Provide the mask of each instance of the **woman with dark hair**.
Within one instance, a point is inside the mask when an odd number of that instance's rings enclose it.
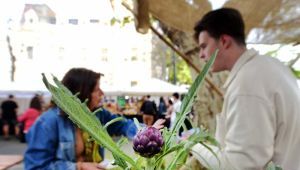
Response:
[[[40,115],[42,110],[41,97],[38,95],[36,95],[31,99],[29,107],[23,114],[18,117],[18,122],[23,123],[23,133],[26,137],[26,135],[30,128],[34,123],[36,120]]]
[[[25,154],[25,169],[56,169],[73,170],[78,169],[82,170],[105,169],[99,164],[104,158],[104,150],[95,141],[91,141],[89,135],[85,132],[81,130],[70,121],[65,113],[63,113],[61,109],[54,105],[54,106],[48,109],[36,122],[30,130],[27,136],[28,143],[28,147]],[[62,81],[63,84],[74,94],[79,93],[78,98],[83,102],[88,99],[87,105],[91,111],[96,110],[99,106],[103,92],[99,85],[101,74],[84,68],[73,68],[66,73]],[[136,127],[132,120],[122,120],[124,121],[119,121],[108,127],[108,133],[112,135],[123,135],[129,138],[133,138],[137,131]],[[117,117],[106,110],[103,109],[95,114],[103,125],[104,124]],[[161,128],[160,121],[156,125],[157,128]]]

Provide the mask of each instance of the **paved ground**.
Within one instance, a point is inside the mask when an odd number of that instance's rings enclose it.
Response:
[[[12,138],[11,136],[10,140],[4,140],[1,135],[0,138],[0,154],[5,155],[14,155],[16,154],[23,155],[26,149],[27,145],[23,143],[20,143],[16,138]],[[132,148],[132,143],[130,140],[129,143],[124,145],[122,148],[123,151],[130,155],[134,155],[134,152]],[[14,166],[8,169],[9,170],[23,170],[24,168],[23,162],[19,164]],[[105,155],[106,153],[106,158],[111,160],[112,158],[112,156],[110,152],[106,150]],[[116,140],[118,140],[118,138],[113,138]]]
[[[26,148],[26,144],[22,143],[20,143],[16,138],[12,138],[11,136],[10,140],[4,140],[1,135],[0,140],[0,154],[5,155],[17,155],[15,154],[23,155],[24,152]],[[14,166],[8,169],[11,170],[23,170],[23,163],[21,163],[19,164]]]

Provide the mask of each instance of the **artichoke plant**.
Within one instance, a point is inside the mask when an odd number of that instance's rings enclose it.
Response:
[[[114,164],[123,169],[140,170],[173,170],[184,164],[188,156],[189,149],[197,143],[200,143],[207,147],[203,142],[208,141],[212,144],[218,145],[212,136],[199,128],[195,128],[194,133],[187,138],[187,140],[178,141],[177,134],[180,128],[183,124],[187,114],[190,112],[195,97],[204,79],[215,59],[218,51],[216,51],[211,57],[195,80],[182,102],[180,112],[176,113],[176,118],[174,126],[170,129],[164,128],[161,135],[159,130],[150,127],[142,130],[139,132],[134,140],[134,150],[141,155],[135,159],[129,156],[120,149],[120,147],[124,142],[123,138],[116,143],[113,140],[106,130],[109,125],[121,119],[118,118],[113,120],[104,125],[96,118],[95,113],[98,111],[91,112],[87,107],[85,102],[83,103],[65,87],[61,83],[54,75],[53,78],[55,85],[51,85],[43,73],[43,81],[48,90],[51,92],[53,101],[61,108],[78,127],[88,133],[96,142],[110,151],[114,158]],[[166,165],[165,157],[171,153],[175,155]],[[136,119],[135,121],[137,125],[139,125]]]
[[[151,158],[152,157],[161,151],[164,142],[160,131],[157,129],[153,127],[146,127],[138,132],[133,141],[133,149],[142,156],[147,158]]]

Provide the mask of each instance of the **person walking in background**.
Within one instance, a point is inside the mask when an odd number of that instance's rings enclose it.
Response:
[[[173,102],[169,97],[167,105],[167,109],[165,117],[166,120],[165,125],[167,128],[170,128],[170,123],[171,117],[174,111],[173,104]]]
[[[170,124],[171,129],[174,125],[176,119],[176,115],[179,111],[180,113],[181,102],[180,98],[179,93],[176,92],[172,94],[173,102],[173,113],[171,114],[170,123]]]
[[[156,113],[156,104],[152,101],[150,99],[151,96],[149,95],[147,95],[142,105],[140,110],[143,116],[143,123],[147,125],[148,126],[152,126],[153,123],[155,119]]]
[[[106,168],[99,164],[99,163],[104,160],[104,149],[94,141],[90,140],[89,134],[83,131],[76,126],[60,108],[53,104],[54,105],[44,112],[29,130],[27,134],[28,146],[24,156],[25,170],[38,169],[47,169],[90,170],[103,169]],[[99,108],[101,99],[104,94],[100,87],[100,78],[102,74],[83,68],[71,68],[65,75],[62,80],[62,84],[74,94],[79,93],[78,98],[83,102],[88,98],[87,106],[92,112]],[[131,139],[136,135],[137,128],[132,120],[124,119],[124,120],[116,122],[107,127],[107,132],[111,135],[123,135]],[[118,117],[103,108],[95,114],[95,115],[103,125],[115,118]],[[163,120],[158,120],[153,126],[158,129],[162,128]]]
[[[18,117],[18,122],[19,122],[23,124],[23,129],[19,129],[24,131],[20,132],[21,135],[21,133],[25,134],[25,138],[26,140],[26,135],[30,128],[36,120],[40,115],[42,111],[42,103],[40,95],[36,95],[31,99],[29,107],[23,114]],[[21,139],[22,142],[24,140],[22,136],[20,135]]]
[[[3,128],[2,127],[4,139],[9,139],[10,126],[14,128],[14,135],[18,136],[19,132],[19,129],[17,125],[17,117],[18,105],[14,99],[14,97],[13,95],[9,95],[7,100],[3,101],[1,105],[2,112],[2,116]]]
[[[161,118],[163,117],[164,119],[167,109],[167,105],[164,98],[162,96],[159,98],[158,113],[158,117]]]
[[[300,170],[300,149],[299,145],[300,141],[300,91],[296,79],[289,68],[275,58],[267,56],[260,55],[253,49],[247,49],[245,39],[245,28],[243,18],[238,10],[231,8],[221,8],[207,13],[195,26],[195,37],[199,45],[199,54],[200,58],[208,61],[210,57],[217,49],[219,50],[211,69],[214,72],[228,70],[230,73],[224,85],[225,92],[223,108],[221,113],[217,115],[216,140],[220,143],[220,148],[208,145],[212,149],[210,150],[200,144],[195,145],[192,149],[193,155],[204,165],[213,169],[244,170],[264,169],[270,161],[284,169],[289,170]]]

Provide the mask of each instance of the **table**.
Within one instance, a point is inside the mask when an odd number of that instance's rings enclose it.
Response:
[[[21,155],[0,155],[0,170],[3,170],[13,166],[23,161],[23,156]]]

